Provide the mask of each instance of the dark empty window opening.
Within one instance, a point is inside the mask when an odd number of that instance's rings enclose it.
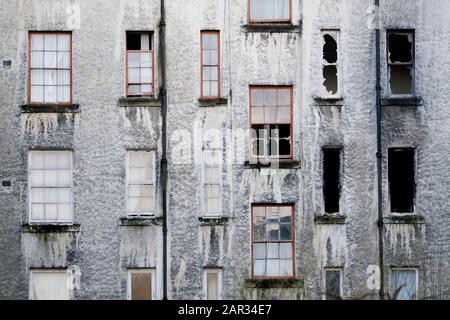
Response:
[[[338,92],[338,31],[327,31],[323,33],[323,69],[322,67],[323,79],[323,85],[327,95],[336,95]]]
[[[390,198],[391,212],[402,213],[409,213],[414,212],[415,184],[415,150],[411,148],[391,148],[388,152],[388,167]]]
[[[341,187],[340,180],[340,149],[323,149],[323,191],[325,210],[326,213],[335,213],[339,212],[339,204]]]
[[[388,70],[390,93],[396,95],[411,95],[414,91],[414,31],[388,31],[387,35],[388,49]]]
[[[326,300],[340,300],[342,299],[341,294],[341,270],[334,269],[330,269],[325,271],[325,280]]]

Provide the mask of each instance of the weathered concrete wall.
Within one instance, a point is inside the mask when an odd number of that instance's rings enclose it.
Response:
[[[324,288],[324,267],[343,267],[345,298],[377,297],[377,291],[367,288],[367,266],[378,264],[374,29],[368,28],[370,0],[335,0],[293,1],[292,22],[301,26],[301,32],[250,32],[247,27],[247,1],[227,0],[166,1],[169,171],[168,201],[169,225],[168,249],[169,299],[202,299],[203,267],[223,267],[223,298],[321,299]],[[0,179],[12,180],[12,187],[0,191],[0,298],[27,299],[29,268],[78,266],[81,272],[80,285],[74,292],[77,299],[126,299],[127,268],[156,268],[158,298],[162,298],[162,233],[159,219],[143,226],[121,224],[120,218],[125,216],[125,155],[127,149],[156,150],[157,182],[161,149],[161,120],[159,107],[119,107],[119,99],[125,95],[125,30],[153,30],[154,34],[156,88],[159,88],[158,45],[159,0],[64,0],[1,1],[0,23],[0,60],[12,59],[12,68],[0,70]],[[423,106],[383,107],[383,213],[388,219],[387,147],[408,146],[417,148],[417,184],[416,213],[425,216],[425,224],[386,224],[384,228],[386,288],[390,266],[413,266],[419,268],[419,297],[449,298],[450,224],[448,210],[449,178],[446,151],[450,150],[448,120],[449,62],[450,25],[447,18],[450,6],[447,0],[391,0],[382,2],[382,74],[383,96],[386,91],[385,28],[416,28],[416,90],[423,100]],[[23,113],[20,106],[27,103],[27,34],[29,30],[73,30],[73,97],[81,112],[60,114]],[[74,222],[80,225],[79,231],[67,233],[22,232],[22,225],[28,223],[28,150],[36,148],[73,149],[74,165]],[[248,142],[236,133],[249,127],[249,85],[293,85],[294,160],[299,161],[299,168],[259,169],[244,163],[249,157]],[[249,279],[251,267],[250,217],[251,203],[291,203],[295,205],[295,274],[301,284],[288,289],[256,287]],[[224,143],[222,199],[224,221],[201,221],[201,168],[202,132],[217,128]],[[200,101],[200,30],[221,30],[221,92],[227,103],[211,107],[202,107]],[[322,187],[322,147],[342,147],[342,189],[339,213],[345,216],[345,224],[317,224],[313,218],[324,213]],[[321,29],[340,29],[339,66],[342,104],[323,105],[315,99],[321,95]],[[156,216],[161,216],[160,193]]]

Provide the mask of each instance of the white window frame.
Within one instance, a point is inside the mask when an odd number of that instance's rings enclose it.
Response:
[[[156,150],[144,150],[134,149],[126,150],[126,174],[125,183],[126,215],[131,217],[136,216],[155,216],[156,212],[156,194],[157,196],[156,189]],[[153,208],[152,212],[144,213],[132,213],[128,211],[128,197],[129,175],[129,158],[130,152],[144,152],[151,153],[153,157],[153,179],[152,183],[153,187]]]
[[[223,184],[223,148],[205,147],[202,150],[202,158],[201,175],[202,179],[201,190],[201,204],[203,215],[203,217],[212,217],[214,218],[223,216],[222,198]],[[216,214],[208,212],[205,206],[205,184],[210,184],[205,182],[205,157],[204,155],[205,151],[215,151],[219,152],[220,156],[219,165],[218,163],[219,168],[218,168],[220,180],[219,183],[219,209]]]
[[[203,273],[203,300],[208,300],[208,281],[207,283],[208,277],[207,279],[208,274],[212,274],[213,273],[217,274],[218,284],[218,300],[222,300],[223,298],[222,291],[223,287],[222,282],[222,269],[220,268],[204,268]]]
[[[393,272],[400,271],[414,271],[415,273],[415,289],[416,295],[414,299],[411,301],[418,300],[419,290],[419,277],[418,268],[410,267],[392,267],[391,269],[390,267],[389,282],[389,292],[390,296],[392,294],[391,289],[392,291],[392,276]]]
[[[74,218],[74,208],[73,177],[73,150],[44,150],[34,149],[28,151],[28,210],[28,214],[29,222],[35,224],[73,224]],[[70,162],[71,182],[70,186],[71,196],[70,210],[71,210],[70,216],[71,216],[69,220],[65,221],[51,220],[44,220],[46,221],[38,220],[32,220],[32,196],[31,189],[32,191],[31,182],[31,172],[32,174],[31,165],[31,156],[33,152],[50,152],[54,153],[61,152],[65,152],[70,153]]]
[[[340,273],[340,291],[339,293],[341,298],[344,299],[343,290],[344,279],[343,268],[341,267],[325,267],[323,273],[323,289],[324,287],[322,298],[324,299],[322,300],[327,300],[327,287],[326,276],[327,272],[332,271],[330,272],[337,271]]]
[[[342,90],[341,85],[342,87],[341,75],[342,73],[340,69],[341,63],[340,58],[341,60],[340,49],[340,29],[321,29],[321,48],[320,46],[321,67],[322,69],[320,73],[321,77],[321,82],[319,87],[321,88],[321,95],[325,98],[340,98]],[[335,94],[328,93],[323,83],[324,79],[323,76],[323,68],[326,66],[336,66],[337,74],[337,90]],[[337,47],[336,51],[337,57],[336,63],[328,63],[323,57],[323,50],[325,43],[324,35],[329,34],[336,41]]]
[[[154,268],[129,268],[127,271],[127,300],[131,300],[131,296],[132,292],[131,287],[131,275],[134,273],[150,273],[151,275],[151,294],[152,300],[156,300],[156,269]]]
[[[29,270],[29,286],[28,290],[29,300],[35,300],[33,294],[33,274],[36,273],[64,273],[68,275],[68,282],[72,275],[69,269],[64,268],[58,269],[50,269],[52,268],[44,269],[40,269],[36,268],[35,270],[34,268]],[[73,286],[67,288],[68,292],[68,300],[72,300],[74,291]]]

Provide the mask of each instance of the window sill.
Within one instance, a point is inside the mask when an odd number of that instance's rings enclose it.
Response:
[[[209,107],[222,106],[227,105],[228,101],[226,98],[200,98],[202,97],[198,98],[198,103],[199,107]]]
[[[341,107],[343,104],[343,98],[341,97],[314,97],[315,104],[319,106],[337,106]]]
[[[273,23],[267,22],[269,23],[251,23],[242,26],[243,31],[249,33],[300,33],[302,28],[301,23],[295,25],[291,23]]]
[[[80,232],[80,224],[68,224],[46,223],[30,223],[28,224],[23,224],[22,227],[22,232],[25,233],[61,233],[76,232]]]
[[[120,226],[147,226],[158,225],[162,225],[162,219],[161,217],[149,216],[130,216],[126,217],[121,217],[120,220]]]
[[[60,105],[44,104],[34,105],[36,104],[27,104],[21,106],[21,112],[24,113],[78,113],[80,112],[80,108],[79,104],[68,104],[70,105],[64,104]]]
[[[423,102],[421,97],[388,97],[390,98],[385,98],[381,99],[381,105],[384,106],[422,106]]]
[[[203,216],[198,218],[200,223],[200,226],[223,226],[228,224],[229,219],[228,217],[220,216]]]
[[[128,97],[121,97],[119,100],[119,107],[161,107],[161,101],[151,96],[130,96]]]
[[[288,159],[272,159],[274,160],[260,159],[264,162],[259,162],[259,160],[255,159],[250,161],[247,160],[244,164],[245,167],[251,169],[263,169],[261,168],[268,169],[299,169],[300,167],[300,161],[296,160]]]
[[[391,214],[391,215],[384,217],[383,218],[383,224],[425,224],[425,217],[423,216],[412,214],[401,214],[397,215]]]
[[[263,279],[245,279],[245,286],[248,288],[261,288],[265,289],[276,288],[302,288],[304,284],[303,279],[293,277],[291,278],[281,278],[277,279],[277,278],[270,279],[270,278],[266,279],[262,278]]]
[[[344,225],[346,219],[345,215],[339,214],[323,214],[321,215],[315,215],[314,217],[314,221],[316,224],[323,225],[329,225],[327,224],[334,225]]]

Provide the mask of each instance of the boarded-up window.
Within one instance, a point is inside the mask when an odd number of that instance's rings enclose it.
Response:
[[[208,300],[217,300],[221,299],[221,270],[215,269],[208,269],[204,270],[204,277],[205,285],[204,283],[205,293],[205,299]]]
[[[222,153],[220,149],[204,149],[203,152],[203,207],[205,216],[216,216],[221,215],[221,183],[222,173],[221,169],[222,157]]]
[[[204,98],[218,98],[220,94],[220,35],[219,31],[202,31],[201,34],[201,73],[201,96]]]
[[[29,157],[30,210],[30,220],[34,222],[72,222],[72,153],[69,151],[31,151]]]
[[[327,269],[329,270],[325,270],[325,279],[326,299],[329,300],[340,300],[342,299],[341,294],[341,270],[339,269]]]
[[[153,272],[150,270],[141,269],[143,270],[129,270],[129,300],[153,300]]]
[[[391,269],[390,288],[390,298],[393,300],[413,300],[417,299],[417,270],[413,269]]]
[[[29,78],[30,76],[29,97],[30,103],[45,104],[71,103],[71,70],[72,66],[71,55],[72,46],[71,44],[72,38],[71,33],[65,32],[47,32],[43,33],[35,32],[30,32],[30,49]]]
[[[288,23],[291,19],[291,0],[249,0],[249,13],[250,23],[256,23],[279,22],[283,22]]]
[[[293,206],[289,205],[253,205],[252,210],[253,267],[253,276],[266,278],[275,277],[292,277],[294,274],[294,264],[293,217]]]
[[[128,151],[127,154],[128,159],[127,184],[127,211],[129,215],[149,215],[154,214],[154,165],[154,152],[148,151]]]
[[[30,298],[33,300],[70,300],[70,290],[71,286],[70,281],[70,274],[65,270],[52,270],[35,270],[31,271],[31,294]]]
[[[153,64],[154,58],[152,37],[152,33],[131,32],[127,32],[127,80],[127,95],[154,95],[154,70]]]
[[[387,53],[388,67],[389,87],[391,95],[412,95],[414,92],[414,68],[415,52],[414,48],[415,44],[414,35],[414,30],[389,30],[387,33]]]

